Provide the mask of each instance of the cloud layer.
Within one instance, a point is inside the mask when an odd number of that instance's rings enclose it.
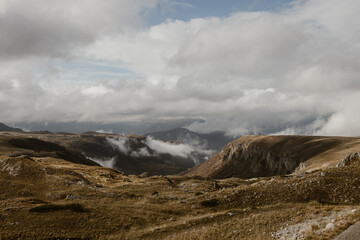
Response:
[[[156,26],[146,27],[141,23],[143,13],[169,1],[76,1],[52,1],[38,0],[31,3],[33,11],[29,11],[24,1],[12,1],[0,0],[0,61],[2,68],[0,75],[0,107],[2,121],[12,122],[21,121],[135,121],[146,118],[204,118],[206,123],[195,123],[187,127],[193,130],[207,132],[215,130],[225,130],[230,134],[243,134],[249,131],[280,134],[307,134],[360,136],[360,113],[357,109],[360,102],[360,30],[359,0],[329,1],[312,0],[306,1],[295,1],[288,7],[276,12],[237,12],[226,18],[201,18],[188,21],[170,20]],[[126,70],[132,76],[83,80],[65,79],[73,70],[59,68],[53,60],[71,64],[76,58],[99,62],[99,72],[102,66],[118,66]]]
[[[194,145],[179,143],[179,144],[168,142],[163,141],[153,138],[149,136],[145,139],[141,141],[142,147],[135,147],[140,144],[135,142],[137,141],[127,137],[121,136],[117,138],[107,138],[108,142],[122,153],[129,156],[137,158],[138,157],[144,157],[157,156],[160,154],[169,154],[175,157],[187,158],[193,160],[195,165],[198,165],[216,152],[213,150],[204,149],[202,146]]]

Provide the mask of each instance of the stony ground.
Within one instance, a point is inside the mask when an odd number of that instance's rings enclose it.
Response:
[[[103,167],[77,165],[60,159],[46,157],[38,158],[25,156],[11,157],[2,154],[0,158],[0,239],[82,238],[87,239],[330,239],[360,219],[360,163],[355,159],[342,166],[299,175],[291,175],[243,180],[235,178],[216,180],[175,176],[153,176],[149,177],[129,176]]]

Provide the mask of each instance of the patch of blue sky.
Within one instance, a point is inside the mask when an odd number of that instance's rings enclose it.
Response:
[[[59,80],[69,81],[67,80],[76,81],[92,81],[105,80],[109,81],[123,79],[131,79],[141,77],[140,75],[135,73],[116,63],[101,60],[85,59],[75,59],[67,61],[61,60],[53,60],[52,64],[60,73]]]
[[[149,26],[156,25],[166,21],[166,19],[170,19],[188,21],[195,18],[220,17],[219,18],[227,17],[236,12],[247,12],[262,11],[275,12],[290,7],[292,3],[299,0],[170,0],[161,2],[158,4],[157,8],[150,12],[145,13],[144,15],[146,22]]]

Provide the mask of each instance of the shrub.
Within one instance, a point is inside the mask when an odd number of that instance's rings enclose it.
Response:
[[[30,209],[30,212],[36,212],[41,213],[57,211],[62,210],[70,210],[76,212],[83,212],[85,211],[82,205],[80,204],[69,204],[61,205],[49,204],[46,204],[38,206]]]
[[[201,205],[205,207],[214,207],[218,205],[219,203],[217,199],[211,199],[209,200],[205,200],[201,202]]]
[[[330,203],[330,200],[329,195],[325,190],[318,188],[317,188],[309,191],[304,194],[297,194],[296,199],[296,201],[301,202],[306,202],[315,201],[319,203]]]

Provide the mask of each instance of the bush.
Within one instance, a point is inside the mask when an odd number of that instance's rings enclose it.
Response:
[[[205,207],[214,207],[218,205],[219,203],[217,199],[211,199],[209,200],[205,200],[201,202],[201,205]]]
[[[296,197],[296,201],[301,202],[305,202],[316,201],[319,203],[330,203],[330,200],[329,195],[325,190],[318,188],[317,188],[309,191],[304,194],[298,194]]]
[[[71,204],[59,205],[49,204],[46,204],[38,206],[30,209],[30,212],[36,212],[40,213],[57,211],[62,210],[70,210],[76,212],[83,212],[85,211],[82,205],[80,204]]]

